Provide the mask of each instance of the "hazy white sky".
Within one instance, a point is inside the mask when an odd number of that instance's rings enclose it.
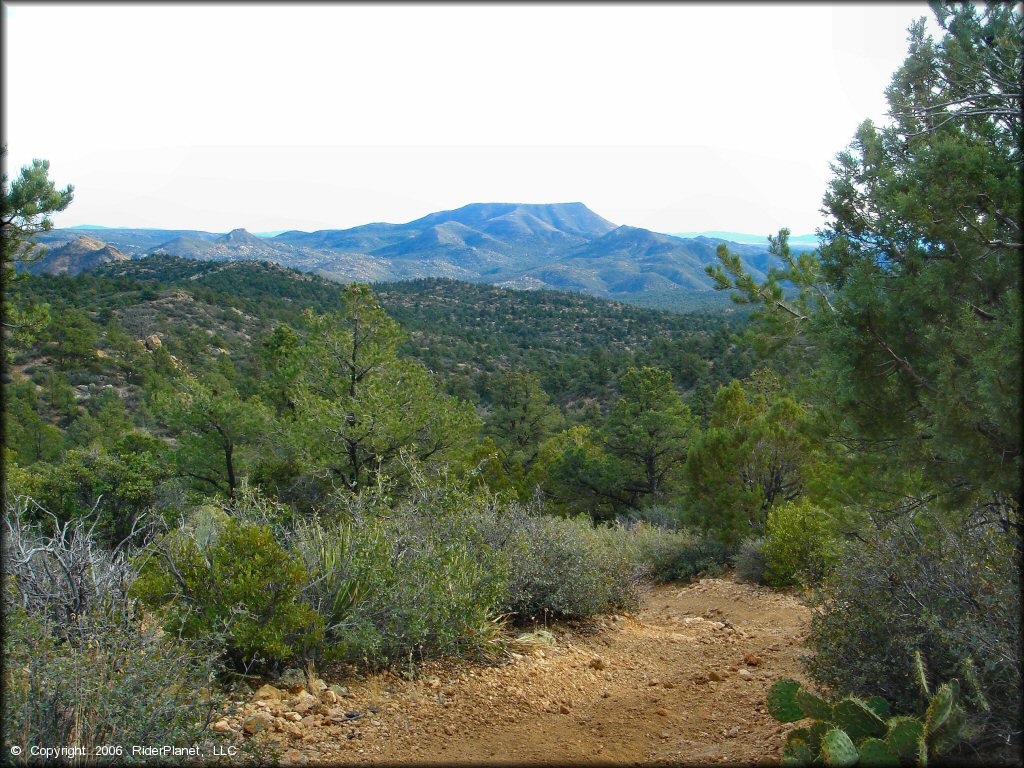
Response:
[[[75,202],[55,223],[251,231],[340,228],[373,221],[399,222],[473,202],[582,202],[611,221],[669,232],[718,229],[767,234],[784,225],[801,234],[821,224],[820,204],[833,156],[848,144],[860,120],[885,116],[884,89],[906,54],[906,28],[917,17],[931,15],[924,3],[852,5],[293,5],[51,5],[5,3],[4,82],[8,174],[35,157],[50,158],[52,179],[76,185]]]

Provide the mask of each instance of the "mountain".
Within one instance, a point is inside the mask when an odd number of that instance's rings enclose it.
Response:
[[[403,224],[377,222],[345,229],[283,232],[272,237],[255,235],[241,228],[225,234],[183,230],[102,229],[95,234],[134,257],[157,253],[204,261],[270,261],[339,281],[384,281],[439,277],[523,289],[556,289],[670,308],[692,307],[697,293],[709,294],[713,285],[704,268],[715,261],[719,239],[701,236],[686,239],[608,221],[579,202],[552,204],[476,203],[430,214]],[[761,278],[775,261],[766,246],[731,242],[730,246],[755,277]],[[55,230],[38,238],[53,243],[79,236],[83,230]],[[727,303],[722,301],[699,298],[700,305]]]
[[[131,257],[118,249],[102,241],[86,235],[80,235],[56,247],[48,248],[39,260],[29,265],[28,271],[37,274],[52,274],[65,273],[73,275],[104,265],[121,261],[128,261]]]
[[[720,241],[743,244],[766,246],[767,242],[767,236],[727,231],[704,231],[697,232],[669,233],[674,237],[685,239],[691,239],[699,237],[704,237]],[[798,246],[812,248],[817,248],[819,243],[817,236],[813,234],[806,234],[802,235],[790,235],[789,240],[791,247]]]

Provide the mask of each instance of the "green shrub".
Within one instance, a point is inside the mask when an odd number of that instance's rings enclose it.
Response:
[[[766,579],[767,563],[765,552],[765,541],[763,537],[745,539],[738,547],[734,556],[733,561],[737,576],[742,580],[750,583],[762,585],[767,583]]]
[[[217,637],[223,640],[227,659],[232,665],[245,668],[255,664],[282,661],[293,657],[299,640],[315,645],[307,636],[316,636],[321,630],[321,621],[313,610],[297,600],[310,575],[302,561],[278,542],[269,526],[242,522],[225,516],[214,523],[199,521],[171,532],[154,545],[154,551],[147,554],[133,592],[147,604],[162,611],[167,631],[189,638]]]
[[[653,577],[660,581],[687,582],[698,576],[717,576],[723,573],[729,561],[730,549],[716,538],[705,534],[691,534],[677,543],[669,552],[653,564]]]
[[[627,529],[620,527],[596,526],[588,517],[566,518],[545,516],[539,508],[526,508],[513,504],[499,510],[493,509],[478,518],[476,524],[494,553],[494,558],[507,567],[506,595],[501,609],[521,623],[550,617],[584,618],[615,609],[634,609],[638,603],[637,587],[644,570],[630,541]]]
[[[819,584],[838,560],[839,543],[833,533],[830,520],[825,512],[814,506],[805,497],[797,501],[787,502],[770,510],[766,522],[763,550],[766,565],[765,582],[775,588],[797,585],[807,586]]]
[[[1019,551],[1016,537],[993,525],[945,524],[922,515],[919,522],[899,518],[864,536],[858,545],[847,547],[832,576],[827,580],[813,616],[808,644],[813,652],[806,669],[813,680],[841,694],[880,694],[893,703],[895,709],[912,712],[918,703],[918,687],[913,648],[919,648],[938,680],[965,674],[965,661],[973,656],[978,685],[966,687],[963,695],[971,710],[971,743],[986,754],[1018,745],[1021,708],[1021,671]],[[972,698],[974,688],[983,692],[987,708]]]
[[[476,532],[472,516],[491,502],[484,491],[473,491],[446,476],[423,477],[415,466],[408,467],[412,486],[402,498],[394,499],[389,488],[382,487],[334,500],[321,518],[297,523],[288,537],[305,562],[311,576],[303,598],[321,614],[325,629],[324,646],[312,652],[326,657],[360,662],[374,667],[428,657],[481,654],[491,650],[499,627],[499,606],[505,590],[504,572],[499,559]]]

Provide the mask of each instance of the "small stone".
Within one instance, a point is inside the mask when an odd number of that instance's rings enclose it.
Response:
[[[279,686],[292,693],[297,693],[305,687],[306,681],[306,676],[304,672],[297,668],[287,668],[280,676],[277,681]]]
[[[325,704],[330,705],[337,704],[340,699],[334,692],[328,689],[324,691],[321,695],[321,699]]]
[[[298,713],[303,714],[310,712],[314,707],[318,706],[319,702],[313,695],[303,690],[293,699],[293,710]]]
[[[570,712],[570,708],[564,704],[559,706],[559,713],[565,715],[569,714]]]
[[[659,716],[663,717],[667,716],[667,710],[663,708],[659,708],[656,712]]]
[[[596,657],[591,659],[589,663],[589,667],[596,670],[605,670],[608,665],[604,659],[600,657]]]
[[[303,717],[298,713],[293,711],[289,711],[284,713],[283,717],[287,720],[293,722],[299,722]]]
[[[212,731],[219,733],[227,732],[231,730],[229,723],[225,720],[222,719],[214,723],[212,727]]]
[[[752,680],[754,677],[752,673],[746,668],[739,670],[738,674],[742,679],[747,680]]]
[[[652,687],[656,686],[660,683],[659,682],[656,678],[653,678],[648,681],[648,686]]]
[[[443,730],[445,734],[449,736],[453,736],[456,734],[456,730],[454,726],[450,725],[445,725]]]
[[[756,655],[752,654],[747,654],[744,659],[745,663],[750,666],[757,666],[761,664],[760,659]]]
[[[719,682],[725,680],[725,675],[716,671],[711,671],[707,676],[710,681]]]
[[[610,698],[610,692],[606,690],[602,691],[601,696],[603,698]]]
[[[265,684],[258,689],[252,697],[253,701],[270,700],[276,700],[281,699],[284,695],[284,691],[270,684]]]
[[[269,728],[273,724],[273,719],[268,713],[262,712],[258,712],[245,719],[243,726],[243,731],[249,735],[253,735]]]
[[[671,689],[675,688],[675,684],[669,681],[668,681],[664,683],[663,687],[666,689]]]

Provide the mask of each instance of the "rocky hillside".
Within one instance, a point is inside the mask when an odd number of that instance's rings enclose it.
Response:
[[[131,257],[115,247],[88,235],[80,235],[58,246],[47,248],[40,259],[29,266],[29,271],[38,274],[54,274],[65,273],[73,275],[111,263],[130,260]]]

